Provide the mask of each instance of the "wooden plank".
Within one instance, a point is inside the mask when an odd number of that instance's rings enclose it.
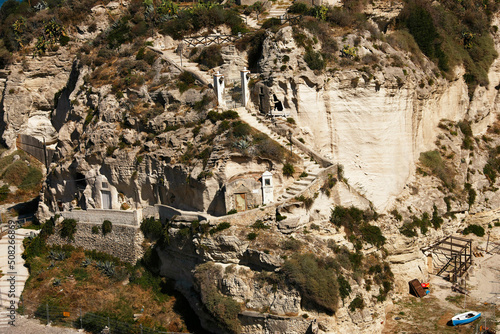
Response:
[[[457,254],[462,252],[463,248],[459,250],[457,250],[453,249],[453,250],[449,248],[440,246],[436,246],[432,249],[437,249],[447,251],[449,253],[453,254]]]
[[[443,241],[438,244],[443,244],[450,245],[458,247],[465,247],[469,244],[467,243],[463,244],[451,242],[449,241]]]
[[[468,239],[460,237],[454,236],[450,236],[451,238],[463,241],[470,242],[472,241],[472,239]]]

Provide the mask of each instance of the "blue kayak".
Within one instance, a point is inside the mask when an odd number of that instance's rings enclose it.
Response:
[[[481,316],[481,313],[476,311],[470,311],[456,315],[452,318],[452,322],[453,326],[470,323],[477,319]]]

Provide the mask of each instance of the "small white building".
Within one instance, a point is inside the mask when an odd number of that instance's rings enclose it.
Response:
[[[262,174],[262,194],[263,204],[273,203],[274,199],[273,195],[274,189],[272,179],[272,173],[268,171],[267,171]]]

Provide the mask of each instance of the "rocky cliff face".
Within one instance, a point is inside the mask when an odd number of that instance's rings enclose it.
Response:
[[[295,121],[293,136],[328,160],[343,167],[343,179],[325,190],[309,192],[305,198],[280,205],[255,228],[248,217],[234,218],[229,228],[208,233],[216,224],[193,227],[193,222],[174,219],[167,228],[169,239],[157,248],[161,274],[175,280],[209,330],[230,332],[231,323],[221,323],[210,304],[228,297],[238,304],[241,330],[245,333],[292,332],[381,332],[385,314],[384,307],[405,294],[408,280],[426,274],[425,259],[419,248],[465,227],[466,212],[494,208],[500,201],[495,188],[499,183],[484,174],[484,167],[491,157],[491,148],[499,142],[500,126],[496,123],[500,62],[495,60],[489,74],[490,84],[475,91],[471,101],[460,67],[451,80],[443,78],[434,64],[420,54],[414,55],[397,47],[397,41],[375,39],[367,32],[335,37],[337,45],[356,46],[357,62],[339,57],[341,67],[322,72],[310,70],[304,59],[305,49],[298,44],[295,28],[285,27],[273,32],[266,32],[260,64],[262,72],[253,94],[254,112],[259,104],[259,89],[264,87],[269,99],[281,102],[284,109]],[[58,145],[42,197],[41,213],[48,215],[57,210],[103,208],[124,210],[162,203],[181,209],[223,215],[226,211],[224,188],[243,175],[252,175],[252,185],[263,171],[273,170],[276,189],[283,192],[295,181],[281,175],[283,162],[260,156],[248,145],[254,139],[247,128],[239,138],[228,134],[242,124],[229,118],[222,120],[207,111],[216,105],[213,92],[189,77],[164,54],[125,44],[119,49],[98,55],[83,51],[77,59],[65,49],[31,60],[19,60],[2,73],[3,139],[9,147],[13,147],[17,133],[27,133]],[[312,252],[323,259],[336,259],[337,265],[321,263],[344,277],[350,289],[335,311],[312,307],[297,282],[285,284],[286,270],[284,263],[298,254]],[[371,224],[380,228],[387,240],[385,252],[369,243],[360,245],[346,226],[334,226],[330,220],[331,208],[340,203],[375,209],[383,215]],[[449,189],[418,162],[420,153],[437,148],[450,167],[455,189]],[[434,203],[440,215],[448,214],[441,228],[427,232],[410,224],[415,236],[403,236],[400,231],[413,217],[432,212]],[[464,119],[471,122],[470,148],[463,148],[466,133],[456,122]],[[78,38],[89,40],[97,36],[84,24],[78,27]],[[310,32],[302,31],[314,50],[320,50],[321,44]],[[464,187],[466,182],[479,193],[473,204]],[[99,5],[93,11],[97,18],[105,15],[106,9]],[[389,272],[384,265],[389,263],[395,276],[393,288]],[[239,68],[222,65],[234,77]],[[235,58],[235,53],[223,49],[225,58]],[[151,43],[159,46],[165,40],[157,36]],[[243,65],[246,59],[232,59],[233,64]],[[498,48],[500,37],[496,31],[494,37]],[[403,216],[398,218],[392,210],[397,209]],[[105,30],[107,25],[99,24],[96,29]],[[416,175],[416,166],[426,169]],[[357,263],[357,255],[366,262]]]
[[[358,39],[357,52],[362,64],[354,65],[346,60],[346,67],[318,75],[309,70],[293,37],[293,29],[289,27],[281,30],[275,35],[270,35],[264,42],[261,64],[267,86],[297,122],[299,130],[295,134],[320,153],[345,167],[345,175],[350,184],[369,199],[378,210],[387,210],[400,193],[415,169],[415,164],[421,152],[431,149],[436,138],[436,127],[441,119],[456,121],[466,118],[478,123],[474,128],[477,134],[481,134],[497,110],[498,59],[491,68],[489,86],[478,88],[470,104],[462,70],[457,69],[456,78],[451,81],[441,78],[435,65],[424,59],[422,64],[416,64],[410,54],[396,50],[386,42],[372,42],[369,35],[361,36],[350,35],[337,38],[338,45],[355,45],[354,38]],[[282,71],[276,71],[285,55],[290,59]],[[370,63],[369,59],[376,59],[375,63]]]
[[[366,288],[366,283],[374,278],[346,277],[352,291],[349,297],[345,298],[333,316],[327,312],[318,312],[310,313],[306,303],[295,287],[285,284],[279,271],[284,262],[284,258],[290,257],[302,247],[313,247],[318,255],[335,257],[335,251],[331,250],[332,242],[338,247],[350,247],[348,242],[339,234],[335,238],[328,221],[298,224],[287,232],[295,238],[286,237],[280,229],[280,224],[270,218],[264,222],[266,229],[258,231],[257,239],[250,241],[245,239],[247,220],[218,233],[197,233],[191,222],[183,221],[181,217],[169,224],[169,243],[156,248],[158,252],[160,265],[160,274],[176,280],[178,289],[185,294],[206,328],[215,332],[221,332],[221,313],[214,313],[206,299],[215,297],[206,295],[212,283],[223,296],[229,297],[241,305],[238,318],[241,325],[241,333],[293,332],[302,333],[320,328],[325,333],[348,332],[355,328],[357,332],[368,333],[381,330],[386,302],[377,302],[378,287]],[[326,202],[318,200],[308,212],[298,210],[293,213],[309,216]],[[376,248],[368,248],[365,255],[372,260],[371,265],[379,261]],[[349,305],[357,297],[362,298],[364,305],[362,309],[349,309]],[[294,240],[298,248],[289,248],[290,240]],[[202,279],[208,270],[209,281]],[[305,232],[312,227],[311,232]]]
[[[3,115],[2,126],[3,130],[2,138],[8,147],[14,147],[16,138],[19,133],[32,135],[41,140],[45,139],[48,144],[57,143],[58,135],[51,122],[51,115],[55,107],[55,96],[66,86],[73,61],[73,56],[65,49],[61,49],[46,57],[32,59],[28,56],[20,56],[17,62],[4,71],[4,78],[1,89],[3,93],[2,104]]]

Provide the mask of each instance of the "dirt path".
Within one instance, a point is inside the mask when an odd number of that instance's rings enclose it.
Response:
[[[0,328],[0,334],[58,334],[81,333],[86,333],[83,331],[79,331],[74,329],[59,327],[47,326],[41,323],[36,319],[29,319],[23,316],[17,315],[15,324],[17,326],[12,326]]]
[[[500,306],[500,254],[489,255],[485,253],[484,258],[476,259],[477,263],[470,275],[471,293],[471,297],[479,302],[491,304],[494,303]]]

